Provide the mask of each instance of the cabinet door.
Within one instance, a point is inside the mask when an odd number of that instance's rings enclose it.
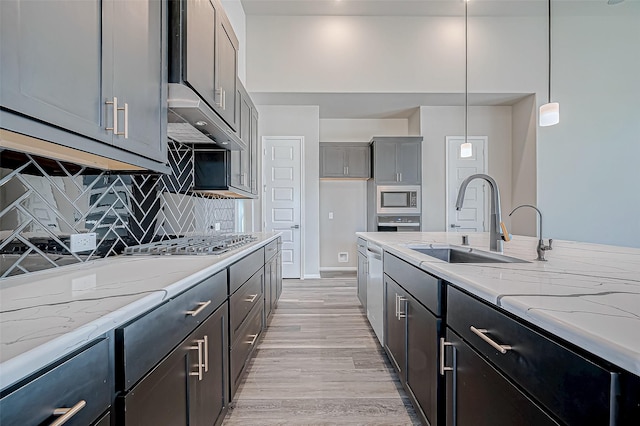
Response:
[[[441,322],[428,310],[411,297],[408,297],[406,312],[407,318],[407,385],[428,421],[433,425],[438,425],[438,396],[437,392],[439,379],[438,364],[439,360],[438,351],[438,329]]]
[[[258,152],[258,142],[259,136],[258,129],[259,117],[256,109],[252,108],[251,113],[250,138],[250,188],[252,194],[257,195],[258,193],[258,174],[260,158]]]
[[[222,94],[222,98],[221,103],[214,105],[214,108],[219,114],[233,130],[237,130],[236,104],[237,58],[237,48],[233,31],[229,23],[224,19],[219,19],[217,38],[216,70],[217,88]]]
[[[113,1],[112,35],[113,39],[113,96],[118,97],[118,107],[126,107],[125,111],[118,111],[118,132],[128,132],[127,138],[123,135],[115,135],[114,145],[131,152],[162,162],[166,161],[166,141],[163,123],[166,119],[166,108],[163,101],[164,97],[163,92],[166,81],[166,62],[163,50],[166,44],[163,29],[164,14],[163,3],[155,0],[140,0],[136,1]]]
[[[280,251],[277,255],[277,275],[276,284],[277,288],[276,297],[276,302],[278,301],[282,293],[282,286],[283,282],[282,273],[282,256]]]
[[[321,166],[320,177],[344,177],[346,173],[346,151],[344,147],[335,146],[322,146],[320,149],[321,161],[320,168]]]
[[[421,146],[419,142],[405,142],[397,144],[397,155],[396,159],[397,163],[396,167],[399,175],[399,183],[406,184],[416,185],[421,184],[421,166],[422,162],[421,157]]]
[[[219,17],[215,5],[209,0],[185,0],[186,12],[186,42],[185,47],[186,67],[186,80],[212,109],[216,107],[216,102],[220,102],[221,94],[216,91],[215,80],[216,76],[215,69],[216,64],[215,57],[216,27]]]
[[[404,312],[406,299],[403,290],[391,279],[386,275],[384,276],[385,298],[385,320],[384,343],[385,349],[398,373],[400,380],[404,383],[406,380],[406,324]]]
[[[103,73],[110,75],[103,62],[102,50],[111,48],[107,39],[102,44],[102,2],[97,0],[79,1],[63,1],[3,0],[0,4],[0,61],[2,68],[0,75],[0,98],[2,107],[103,142],[111,143],[113,134],[105,129],[105,123],[111,123],[111,110],[103,103],[109,95],[107,88],[103,87]]]
[[[274,310],[277,304],[278,290],[278,286],[277,282],[278,278],[278,258],[276,255],[271,262],[270,278],[271,286],[271,309]]]
[[[396,168],[397,158],[396,147],[397,143],[393,142],[388,142],[376,141],[374,144],[374,155],[375,161],[373,173],[377,184],[396,184],[399,179]]]
[[[453,366],[453,371],[447,373],[446,385],[447,425],[452,426],[495,426],[528,425],[535,426],[554,425],[558,424],[538,406],[481,357],[451,330],[447,329],[447,341],[452,343],[453,349],[447,349],[446,365]]]
[[[200,344],[202,348],[199,354],[197,349],[189,351],[189,379],[190,383],[189,404],[189,426],[210,426],[220,423],[224,417],[229,399],[228,394],[228,337],[227,304],[225,303],[188,337],[186,343],[189,347],[196,347]],[[198,369],[199,355],[202,362],[201,368],[202,372],[201,377]]]
[[[362,147],[351,147],[347,148],[346,156],[347,172],[347,177],[358,178],[368,178],[370,175],[370,146],[364,146]]]
[[[243,189],[250,192],[251,189],[249,180],[251,148],[251,108],[247,94],[240,99],[240,129],[241,139],[246,142],[247,148],[245,151],[241,151],[240,160],[240,184]]]
[[[123,419],[118,420],[116,424],[137,425],[172,425],[179,426],[188,424],[187,373],[189,366],[189,355],[190,349],[189,345],[183,344],[177,348],[162,361],[126,395],[121,400],[122,408],[118,411]]]
[[[272,291],[274,292],[275,282],[272,282],[272,270],[273,262],[270,261],[264,265],[264,304],[265,328],[266,326],[266,319],[270,316],[273,305],[272,300],[273,296]]]
[[[361,304],[366,312],[367,306],[367,257],[359,252],[358,254],[357,279],[357,294]]]

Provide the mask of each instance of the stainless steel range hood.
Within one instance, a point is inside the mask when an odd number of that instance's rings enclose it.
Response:
[[[211,108],[187,85],[180,83],[169,83],[168,88],[168,137],[178,142],[188,144],[211,144],[218,148],[230,150],[246,150],[247,146]]]

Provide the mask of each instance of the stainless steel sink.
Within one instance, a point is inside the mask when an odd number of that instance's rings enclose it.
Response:
[[[527,261],[499,254],[499,253],[486,252],[474,249],[452,246],[414,246],[409,248],[420,253],[436,258],[449,263],[530,263]]]

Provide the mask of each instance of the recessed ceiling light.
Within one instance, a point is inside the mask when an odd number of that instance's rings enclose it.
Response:
[[[198,121],[194,124],[197,126],[198,126],[202,127],[207,125],[207,122],[203,121]]]

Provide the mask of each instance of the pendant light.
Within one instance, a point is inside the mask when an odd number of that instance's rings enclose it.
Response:
[[[464,2],[465,8],[465,101],[464,118],[465,122],[464,139],[464,143],[460,147],[460,158],[467,158],[472,157],[473,153],[473,149],[472,145],[468,140],[468,29],[467,20],[468,22],[467,1]]]
[[[551,102],[551,0],[548,0],[548,98],[548,102],[540,107],[539,112],[539,125],[542,127],[551,126],[559,123],[559,103],[555,102]]]

